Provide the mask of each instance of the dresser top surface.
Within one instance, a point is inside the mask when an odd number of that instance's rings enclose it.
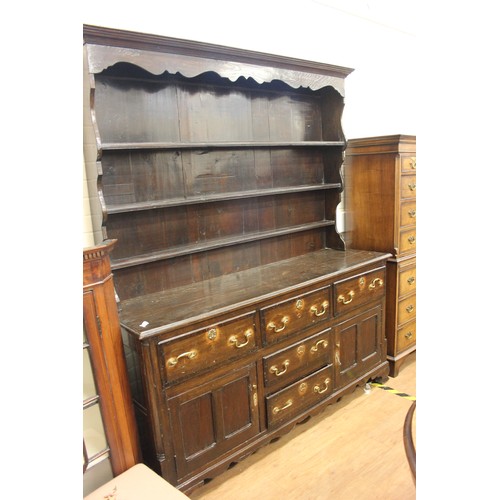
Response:
[[[122,325],[141,339],[170,331],[175,328],[247,307],[292,291],[298,287],[313,286],[338,275],[379,262],[385,262],[391,254],[352,249],[344,251],[328,249],[318,251],[286,260],[177,288],[139,297],[122,302],[120,317]]]

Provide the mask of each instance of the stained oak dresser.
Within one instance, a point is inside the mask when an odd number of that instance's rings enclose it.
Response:
[[[326,407],[370,379],[389,374],[384,331],[387,252],[347,249],[337,230],[337,209],[344,184],[340,173],[346,145],[341,126],[345,77],[353,70],[347,68],[178,39],[84,25],[84,47],[89,91],[88,100],[95,133],[97,181],[94,186],[102,209],[102,240],[116,239],[111,264],[119,305],[121,328],[143,456],[146,463],[183,492],[188,492]]]
[[[397,376],[401,365],[409,354],[416,350],[416,178],[416,136],[393,135],[349,140],[344,166],[347,186],[346,203],[349,221],[349,229],[352,247],[391,252],[393,256],[389,260],[387,266],[387,306],[386,329],[388,358],[390,365],[390,376]]]

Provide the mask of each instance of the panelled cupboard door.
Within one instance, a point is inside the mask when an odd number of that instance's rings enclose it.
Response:
[[[360,377],[385,359],[383,329],[383,309],[381,305],[377,306],[339,324],[334,330],[336,346],[335,362],[337,387],[340,388]]]
[[[176,464],[179,482],[189,474],[205,467],[209,463],[219,457],[225,452],[235,448],[259,432],[256,365],[252,364],[233,371],[227,375],[187,390],[169,399],[169,404],[171,419],[171,436],[174,446]]]

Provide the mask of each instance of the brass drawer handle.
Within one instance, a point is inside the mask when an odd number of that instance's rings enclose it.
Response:
[[[253,332],[249,329],[244,334],[246,341],[242,343],[240,343],[236,335],[231,336],[228,341],[228,345],[233,345],[237,348],[241,348],[246,346],[248,344]]]
[[[368,288],[371,290],[374,290],[378,284],[379,287],[381,287],[384,285],[384,281],[380,278],[376,278],[374,279],[373,279]]]
[[[412,338],[413,336],[413,332],[409,331],[411,332],[406,333],[405,336],[405,337],[407,340]]]
[[[274,321],[270,322],[267,326],[268,329],[272,330],[276,333],[283,331],[285,328],[290,319],[288,316],[284,316],[281,320],[281,326],[278,326]]]
[[[287,358],[282,364],[283,368],[281,371],[277,365],[273,365],[270,369],[270,373],[277,375],[275,376],[280,376],[286,373],[288,367],[290,363],[290,362]]]
[[[408,284],[411,285],[415,282],[415,277],[412,276],[408,278],[407,281]]]
[[[328,345],[328,341],[324,339],[321,339],[316,342],[314,346],[311,347],[310,352],[318,352],[319,348],[319,346],[321,346],[325,349]]]
[[[416,239],[415,236],[411,235],[413,236],[408,237],[408,241],[411,245],[412,244],[414,243]]]
[[[408,184],[408,189],[409,187],[410,191],[414,191],[416,188],[416,183],[411,183],[413,184]]]
[[[328,389],[328,386],[330,382],[330,378],[326,378],[324,382],[324,389],[320,389],[322,388],[318,385],[315,385],[313,389],[315,393],[321,394],[325,393]]]
[[[196,350],[192,350],[181,354],[176,357],[169,358],[167,362],[168,366],[172,367],[176,366],[181,359],[185,357],[189,358],[187,359],[192,359],[196,357],[198,353]]]
[[[416,158],[415,160],[411,159],[409,164],[411,169],[416,169]]]
[[[413,312],[414,308],[414,306],[412,305],[408,305],[410,306],[406,307],[406,311],[409,313]]]
[[[281,407],[274,407],[272,411],[273,414],[275,415],[288,408],[292,406],[293,405],[293,401],[294,400],[290,399],[286,401],[285,405],[280,408]]]
[[[415,218],[416,216],[416,210],[414,209],[408,211],[408,214],[410,218]]]
[[[329,304],[330,303],[326,300],[322,302],[321,307],[322,308],[319,312],[318,310],[318,306],[314,305],[310,308],[310,312],[314,314],[315,316],[319,317],[325,314],[328,308]]]
[[[340,303],[341,303],[345,305],[351,303],[355,294],[354,291],[349,291],[347,295],[351,298],[347,299],[346,298],[343,294],[339,295],[337,300],[339,304]]]

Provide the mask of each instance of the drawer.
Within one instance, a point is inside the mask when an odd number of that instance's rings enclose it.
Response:
[[[331,316],[330,289],[326,287],[315,291],[301,295],[283,302],[266,307],[261,310],[262,328],[265,343],[273,343],[288,335],[302,330],[315,324],[328,320]]]
[[[187,333],[180,339],[169,340],[158,344],[163,365],[163,373],[165,381],[169,383],[204,370],[212,366],[223,363],[235,358],[241,357],[254,350],[256,346],[256,330],[255,326],[256,312],[219,323],[208,325],[201,329]]]
[[[416,172],[416,156],[403,156],[401,159],[401,172]]]
[[[385,294],[385,267],[347,279],[335,282],[333,286],[333,291],[335,310],[335,316],[351,310],[365,303],[382,298]]]
[[[416,252],[416,248],[417,244],[416,239],[416,227],[411,228],[400,232],[399,247],[399,253],[402,254],[413,252]]]
[[[331,395],[333,391],[333,373],[332,366],[330,365],[300,380],[294,384],[270,396],[266,397],[266,405],[268,426],[271,428],[298,415],[303,411],[313,406]]]
[[[397,334],[397,354],[405,350],[410,347],[416,343],[416,319],[399,328]]]
[[[333,351],[330,333],[330,328],[301,342],[297,342],[291,346],[263,359],[264,373],[264,382],[267,387],[274,387],[288,383],[297,379],[330,363]]]
[[[416,200],[412,200],[410,201],[402,202],[400,210],[400,226],[403,227],[403,226],[416,225]]]
[[[415,318],[416,316],[416,294],[415,294],[399,301],[398,306],[398,326],[406,322]]]
[[[402,175],[401,178],[401,199],[410,198],[416,198],[416,175]]]
[[[401,268],[399,275],[399,298],[410,293],[414,293],[416,290],[416,265],[412,265],[412,266]]]

